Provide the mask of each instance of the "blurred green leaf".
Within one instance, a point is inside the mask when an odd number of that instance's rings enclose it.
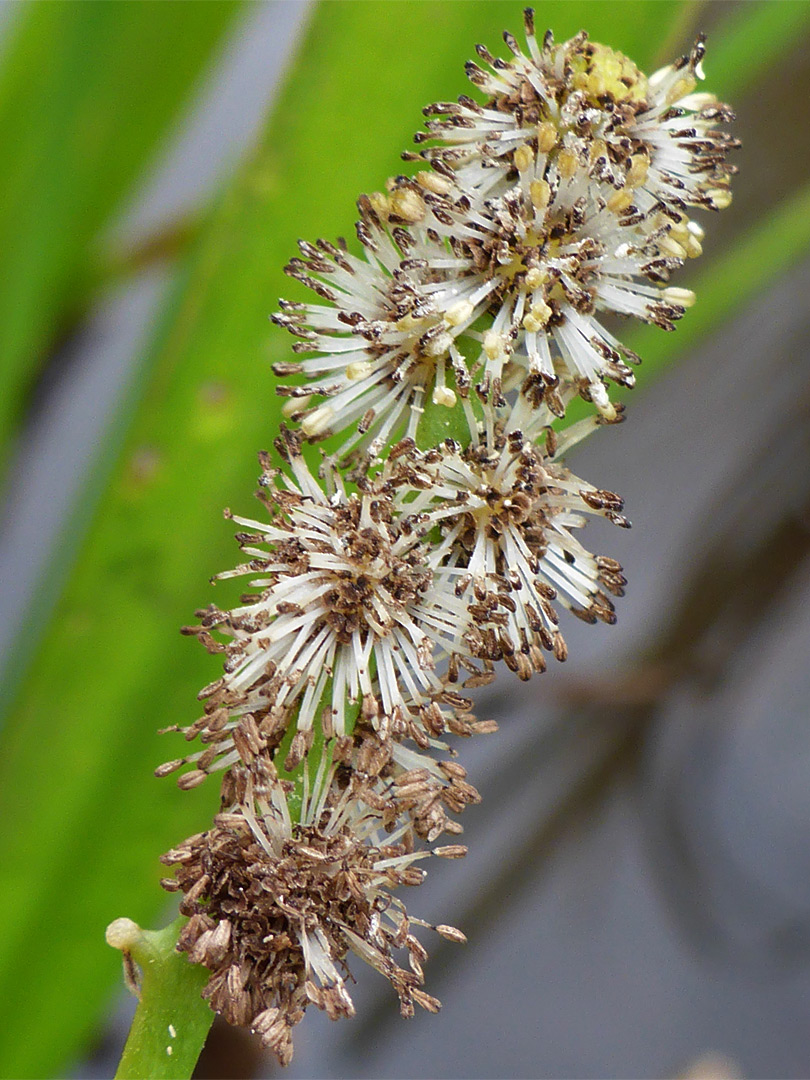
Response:
[[[176,736],[156,738],[155,728],[194,719],[194,693],[217,673],[215,663],[175,629],[212,596],[207,576],[238,559],[229,528],[218,515],[227,502],[249,512],[257,448],[271,444],[280,413],[267,358],[288,356],[287,335],[266,328],[277,295],[294,292],[280,268],[295,251],[295,238],[350,232],[356,193],[381,186],[419,123],[421,105],[465,90],[462,66],[477,39],[494,46],[505,21],[517,29],[519,10],[462,0],[453,4],[322,4],[262,143],[214,208],[186,265],[150,353],[140,396],[122,416],[106,464],[99,467],[92,501],[98,509],[44,641],[14,703],[0,747],[0,808],[5,826],[0,842],[5,887],[0,897],[0,995],[4,1003],[0,1058],[5,1075],[50,1075],[80,1048],[117,971],[117,958],[104,948],[103,927],[123,913],[148,925],[161,906],[158,852],[204,826],[216,802],[216,781],[185,795],[148,775],[155,764],[181,753]],[[541,14],[561,39],[582,27],[649,65],[655,44],[685,9],[677,3],[567,3],[546,3]],[[37,1022],[36,1040],[22,1035]]]
[[[138,3],[31,4],[18,10],[0,70],[0,144],[4,148],[0,187],[0,469],[4,463],[25,395],[42,359],[69,312],[93,282],[94,240],[150,161],[216,49],[242,10],[242,3],[166,4],[144,0]]]
[[[735,6],[710,35],[705,65],[711,90],[722,97],[731,98],[755,83],[778,59],[783,59],[806,38],[810,21],[810,4],[805,0],[764,0],[759,3],[750,3]]]

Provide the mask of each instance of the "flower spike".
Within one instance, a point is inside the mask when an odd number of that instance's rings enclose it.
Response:
[[[426,954],[398,890],[422,882],[427,857],[460,858],[467,850],[456,841],[459,812],[481,800],[458,757],[454,738],[494,732],[496,723],[474,718],[472,694],[505,667],[524,681],[567,655],[562,612],[612,625],[627,580],[617,559],[588,551],[580,532],[595,517],[628,528],[621,497],[577,477],[563,456],[598,427],[623,421],[623,407],[608,396],[611,383],[630,389],[639,358],[613,335],[614,317],[632,318],[672,331],[696,296],[669,281],[686,259],[701,255],[702,228],[690,215],[730,203],[730,108],[697,89],[705,43],[648,79],[629,58],[580,34],[561,44],[536,34],[532,10],[525,10],[525,48],[508,32],[506,61],[479,45],[466,73],[482,97],[429,105],[417,153],[402,155],[421,170],[389,179],[385,191],[359,198],[358,254],[344,242],[302,242],[285,271],[316,296],[311,302],[282,301],[273,321],[296,337],[293,361],[275,364],[288,422],[273,442],[278,458],[262,452],[259,497],[268,519],[233,515],[244,562],[217,578],[248,577],[250,589],[230,611],[210,604],[185,631],[223,659],[223,673],[199,693],[205,713],[179,730],[202,747],[157,769],[189,789],[219,770],[222,808],[211,827],[162,857],[175,874],[163,881],[189,919],[177,947],[211,972],[203,995],[227,1021],[252,1029],[284,1065],[293,1057],[292,1030],[312,1003],[333,1019],[354,1015],[348,963],[352,953],[382,973],[396,991],[404,1017],[440,1006],[423,988]],[[337,450],[312,474],[303,444],[334,438]],[[442,925],[432,928],[451,941],[464,941],[461,931]],[[577,397],[589,415],[574,422],[567,410]]]

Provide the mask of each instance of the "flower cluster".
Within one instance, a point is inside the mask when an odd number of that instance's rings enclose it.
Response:
[[[354,1014],[354,1007],[345,985],[345,958],[350,949],[385,975],[399,994],[403,1015],[413,1015],[414,1003],[435,1013],[440,1003],[421,989],[426,951],[411,931],[413,921],[391,889],[420,883],[424,872],[414,864],[431,853],[413,849],[407,823],[395,826],[402,809],[431,790],[430,777],[413,769],[386,783],[356,769],[346,782],[323,781],[301,807],[295,824],[287,801],[292,784],[280,780],[271,760],[260,751],[230,774],[222,796],[234,809],[218,814],[210,831],[189,839],[163,857],[165,864],[178,867],[177,876],[163,882],[170,891],[183,890],[181,912],[189,917],[178,946],[213,972],[203,996],[232,1023],[251,1026],[284,1065],[292,1058],[291,1028],[303,1017],[307,1004],[313,1002],[333,1019]],[[455,859],[466,852],[459,844],[434,848],[432,854]],[[448,940],[464,941],[461,932],[447,925],[432,928]],[[383,764],[386,756],[379,746],[365,758]],[[397,951],[408,954],[408,971],[396,962]],[[384,802],[389,818],[384,818],[369,805]],[[382,793],[388,785],[393,790],[387,799]]]
[[[720,127],[732,114],[709,94],[696,93],[704,45],[647,79],[628,58],[580,35],[558,46],[548,32],[540,43],[526,11],[526,52],[506,33],[511,60],[496,59],[482,46],[467,75],[485,99],[430,105],[417,151],[402,155],[420,169],[391,179],[384,193],[360,197],[357,254],[342,242],[303,242],[286,272],[317,295],[317,302],[281,301],[274,321],[295,336],[295,360],[276,365],[286,418],[272,454],[260,454],[263,520],[233,515],[244,562],[218,578],[249,577],[249,591],[231,611],[211,605],[185,630],[224,659],[224,673],[200,693],[204,715],[179,731],[202,747],[159,768],[188,789],[221,771],[222,809],[211,828],[163,856],[176,871],[163,885],[182,894],[181,911],[190,918],[177,946],[212,972],[204,997],[229,1021],[253,1028],[285,1064],[292,1055],[291,1031],[311,1002],[335,1019],[355,1011],[346,985],[352,952],[390,980],[405,1016],[440,1004],[422,989],[425,953],[397,889],[421,882],[425,857],[464,855],[461,845],[434,843],[462,830],[454,816],[479,798],[458,761],[453,739],[496,730],[494,722],[475,720],[470,690],[493,681],[501,664],[525,680],[568,655],[560,616],[611,624],[626,582],[619,562],[583,546],[580,530],[595,517],[626,528],[621,497],[578,478],[563,462],[567,450],[597,427],[622,421],[623,407],[609,396],[610,384],[632,387],[637,356],[612,335],[613,316],[630,316],[671,331],[695,295],[668,282],[685,259],[700,255],[703,231],[691,214],[728,205],[732,138]],[[313,474],[305,443],[334,438],[334,451]],[[572,423],[566,412],[576,397],[594,405],[587,418]],[[461,942],[461,931],[439,925],[440,935]]]

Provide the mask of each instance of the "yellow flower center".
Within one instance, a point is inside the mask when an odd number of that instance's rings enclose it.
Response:
[[[589,42],[582,51],[571,56],[570,60],[573,71],[572,81],[574,88],[583,92],[595,104],[607,94],[616,101],[641,102],[647,95],[647,79],[631,60],[619,52],[597,43]]]

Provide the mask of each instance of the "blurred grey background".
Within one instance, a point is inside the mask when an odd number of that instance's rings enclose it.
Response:
[[[409,906],[429,920],[458,924],[471,940],[465,947],[429,942],[428,988],[444,1000],[442,1015],[401,1022],[387,984],[366,969],[357,971],[357,1019],[334,1025],[313,1010],[298,1030],[290,1077],[496,1077],[671,1076],[708,1051],[726,1055],[743,1076],[810,1076],[810,663],[810,441],[808,264],[797,267],[692,355],[630,397],[627,424],[599,433],[569,462],[576,473],[622,494],[635,528],[629,533],[591,525],[591,545],[625,564],[630,582],[615,628],[566,625],[571,660],[531,683],[480,695],[477,712],[500,720],[501,733],[461,748],[484,802],[464,814],[469,856],[463,863],[438,864]],[[113,414],[136,375],[135,361],[165,293],[167,278],[157,266],[102,302],[50,362],[18,444],[0,529],[0,657],[13,637],[48,564],[59,560],[59,533]],[[122,236],[146,234],[193,208],[227,173],[255,132],[308,14],[306,3],[256,3],[134,206],[116,226]],[[793,100],[789,169],[808,175],[810,147],[806,118],[808,57],[789,57],[786,84],[774,83],[773,101],[741,101],[737,131],[746,140],[739,197],[722,224],[732,230],[735,214],[750,216],[774,188],[758,137],[773,142],[776,103]],[[216,1026],[199,1076],[275,1075],[275,1066],[238,1033]],[[76,1075],[111,1075],[132,1009],[121,993],[94,1059],[76,1064]],[[709,232],[708,244],[722,243],[721,229]],[[15,12],[5,5],[0,30]]]

